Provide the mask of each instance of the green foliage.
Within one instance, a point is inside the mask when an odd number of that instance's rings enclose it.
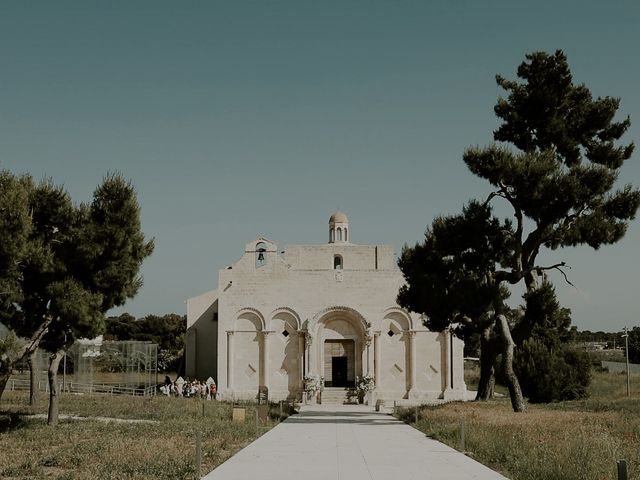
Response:
[[[1,332],[0,330],[0,359],[2,367],[12,359],[18,357],[21,348],[24,342],[11,331]]]
[[[539,288],[526,292],[523,296],[525,302],[523,319],[513,331],[518,331],[518,335],[523,342],[516,351],[514,361],[514,369],[519,379],[524,395],[529,397],[529,401],[535,403],[582,398],[586,396],[590,378],[591,362],[587,353],[569,345],[575,334],[571,326],[570,309],[562,308],[557,300],[553,286],[546,279]],[[519,331],[522,327],[529,329],[526,334]]]
[[[629,361],[632,363],[640,363],[640,327],[636,326],[628,331],[628,347]]]
[[[454,322],[469,323],[464,320],[469,318],[475,325],[468,334],[481,329],[489,321],[486,313],[502,303],[509,293],[493,282],[492,275],[510,250],[509,237],[503,234],[512,228],[509,222],[503,223],[491,215],[491,208],[472,200],[459,215],[437,217],[425,234],[425,241],[412,247],[404,246],[398,264],[407,282],[399,291],[398,303],[406,308],[427,315],[426,324],[431,330],[442,331]]]
[[[106,321],[105,339],[112,340],[128,340],[151,341],[159,345],[158,358],[158,367],[160,371],[177,371],[180,366],[184,351],[184,337],[186,330],[186,315],[169,314],[161,316],[150,315],[137,319],[128,313],[124,313],[117,317],[109,317]]]
[[[495,108],[496,115],[505,122],[494,132],[494,140],[512,143],[520,152],[494,145],[484,148],[471,148],[464,153],[464,161],[473,173],[487,180],[498,189],[495,195],[506,199],[515,210],[519,226],[526,217],[534,221],[535,226],[522,244],[518,258],[525,270],[532,269],[540,247],[556,248],[586,244],[594,248],[617,242],[625,234],[628,222],[633,219],[640,204],[640,191],[628,185],[614,191],[620,168],[633,152],[633,144],[618,146],[614,145],[630,126],[629,118],[619,123],[613,120],[620,101],[609,97],[594,99],[585,85],[574,85],[565,54],[557,50],[553,56],[541,51],[529,54],[517,70],[523,84],[497,76],[497,83],[508,92],[508,99],[500,98]]]
[[[572,341],[575,336],[575,330],[571,326],[571,310],[560,306],[556,296],[554,286],[545,278],[540,286],[536,289],[525,292],[523,296],[525,303],[522,307],[524,314],[514,332],[519,341],[533,336],[550,350]]]
[[[3,238],[12,238],[13,242],[2,242],[0,249],[0,295],[0,320],[18,335],[32,339],[28,348],[33,350],[40,344],[51,351],[57,351],[71,344],[76,338],[93,337],[104,328],[104,312],[134,295],[142,284],[138,273],[141,263],[153,251],[153,242],[145,240],[140,228],[140,213],[133,187],[119,175],[109,175],[94,193],[94,200],[90,205],[75,205],[64,188],[47,179],[37,184],[27,175],[18,177],[5,170],[0,175],[0,233]]]
[[[30,177],[17,177],[6,171],[0,171],[0,231],[3,239],[0,243],[0,322],[6,323],[18,314],[17,306],[23,299],[22,291],[20,286],[21,276],[20,266],[28,254],[28,240],[31,230],[31,225],[29,218],[28,200],[30,184]]]
[[[555,401],[580,399],[587,396],[587,388],[589,384],[591,367],[588,353],[563,344],[558,349],[549,349],[542,340],[534,337],[525,341],[516,352],[514,362],[514,368],[519,379],[524,394],[532,403],[545,403]]]
[[[500,98],[494,109],[496,116],[505,121],[494,133],[494,140],[508,142],[525,152],[539,151],[552,149],[565,165],[571,167],[579,164],[584,157],[594,163],[617,170],[633,153],[633,144],[615,147],[613,142],[620,139],[630,126],[629,117],[621,122],[612,121],[620,103],[619,99],[609,97],[594,99],[584,84],[574,85],[565,54],[559,49],[552,55],[540,51],[525,55],[527,60],[518,67],[517,74],[525,83],[520,84],[497,75],[496,80],[499,86],[509,93],[507,100]]]

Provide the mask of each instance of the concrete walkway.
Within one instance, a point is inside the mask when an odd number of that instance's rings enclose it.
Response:
[[[250,479],[273,480],[362,480],[366,479],[387,480],[497,480],[506,478],[468,457],[441,443],[428,438],[424,434],[386,414],[375,412],[372,407],[353,405],[319,405],[302,407],[300,414],[292,416],[271,430],[204,477],[207,480],[246,480]]]

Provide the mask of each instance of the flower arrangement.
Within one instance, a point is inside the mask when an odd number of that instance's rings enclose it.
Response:
[[[321,376],[311,374],[304,377],[304,391],[310,393],[314,393],[318,391],[322,391],[324,388],[324,378]]]
[[[356,377],[356,391],[359,397],[364,397],[366,393],[375,390],[375,380],[373,376],[369,375],[365,375],[362,377]]]

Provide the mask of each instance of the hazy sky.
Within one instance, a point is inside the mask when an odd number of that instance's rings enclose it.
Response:
[[[200,1],[0,1],[0,168],[52,178],[67,187],[76,201],[87,201],[107,171],[121,171],[137,187],[145,234],[156,239],[156,251],[143,266],[144,286],[137,297],[115,312],[128,311],[137,316],[152,313],[185,312],[185,299],[217,287],[217,271],[241,257],[245,243],[260,234],[275,240],[282,250],[286,244],[326,243],[329,215],[338,208],[349,215],[353,242],[365,244],[393,244],[398,252],[404,243],[416,243],[436,214],[457,213],[468,199],[487,195],[488,185],[470,174],[461,160],[465,147],[490,143],[497,123],[492,110],[500,91],[493,80],[496,72],[512,79],[526,52],[565,50],[576,82],[585,82],[595,96],[613,95],[622,99],[619,118],[631,116],[633,126],[623,139],[640,143],[640,7],[639,1],[499,1]],[[580,329],[613,330],[640,324],[640,289],[636,278],[640,264],[640,226],[636,220],[621,243],[596,251],[583,247],[545,254],[545,262],[568,261],[575,289],[553,275],[562,303],[572,309],[574,322]],[[640,148],[622,169],[621,182],[640,185]]]

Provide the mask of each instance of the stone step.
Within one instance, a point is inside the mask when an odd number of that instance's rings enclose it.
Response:
[[[323,404],[336,404],[357,403],[357,397],[354,389],[347,389],[339,387],[328,387],[323,390],[321,398]]]

